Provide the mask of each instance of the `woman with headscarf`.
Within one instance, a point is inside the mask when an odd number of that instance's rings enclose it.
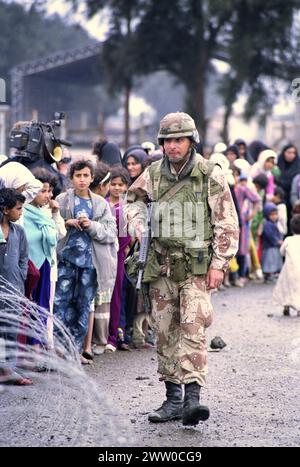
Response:
[[[277,157],[276,153],[272,149],[267,149],[262,151],[259,155],[257,162],[251,167],[250,174],[252,180],[261,173],[267,176],[268,182],[265,192],[267,201],[271,201],[274,195],[275,185],[275,180],[272,171],[276,163]]]
[[[229,146],[228,146],[224,153],[228,160],[229,160],[231,166],[233,164],[235,160],[239,158],[239,151],[238,147],[234,144]]]
[[[269,147],[262,142],[258,140],[254,140],[256,141],[251,142],[248,147],[248,152],[254,162],[256,162],[261,152],[266,149],[269,149]]]
[[[14,188],[25,196],[25,205],[32,202],[43,187],[43,183],[35,178],[28,168],[26,168],[23,164],[13,161],[12,162],[8,162],[4,165],[0,167],[0,186],[3,186],[7,188]],[[27,277],[25,283],[25,295],[28,299],[32,300],[32,294],[40,278],[39,270],[29,258]],[[25,330],[26,325],[25,322],[21,324],[20,332],[18,336],[18,341],[22,346],[27,342],[26,331],[24,333],[23,326]],[[0,244],[3,240],[3,234],[0,228]],[[23,223],[23,216],[20,223]]]
[[[292,144],[287,144],[282,150],[278,158],[278,166],[281,172],[279,177],[277,183],[285,192],[285,200],[287,204],[288,222],[288,228],[290,233],[289,225],[291,216],[292,208],[290,200],[290,196],[291,192],[292,182],[295,176],[300,173],[300,158],[297,151],[296,147]]]
[[[26,200],[25,203],[31,202],[40,190],[42,186],[42,183],[34,177],[34,175],[23,164],[16,162],[9,162],[1,167],[0,168],[0,182],[7,188],[13,188],[20,192],[24,195]]]
[[[121,310],[121,318],[123,318],[122,313],[126,315],[126,330],[132,329],[132,345],[137,348],[144,348],[153,347],[146,340],[146,333],[141,329],[149,325],[149,314],[145,310],[144,301],[127,278],[125,281],[124,288],[126,288],[126,294],[125,309]],[[123,157],[123,164],[126,168],[130,176],[130,184],[132,184],[152,161],[151,159],[141,146],[134,145],[126,150]]]
[[[122,165],[122,161],[121,154],[120,150],[117,144],[105,140],[97,142],[93,145],[93,150],[92,155],[97,155],[99,162],[103,162],[111,167],[115,165]]]
[[[25,196],[25,204],[31,202],[40,190],[43,184],[38,180],[34,176],[27,168],[20,163],[16,162],[8,162],[0,168],[0,188],[14,188]],[[0,228],[0,243],[2,238],[2,232]]]
[[[254,160],[248,151],[246,142],[243,139],[239,138],[234,141],[234,145],[235,145],[238,147],[239,151],[239,158],[248,161],[251,166],[254,162]]]
[[[129,173],[131,181],[131,184],[138,178],[150,162],[149,156],[147,154],[142,148],[137,148],[130,151],[126,151],[123,158],[123,163]]]

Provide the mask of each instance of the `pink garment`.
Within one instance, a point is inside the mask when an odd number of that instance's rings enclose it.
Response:
[[[122,297],[122,288],[125,271],[124,263],[126,254],[126,247],[130,245],[131,238],[127,232],[126,224],[124,218],[123,204],[119,203],[110,208],[112,212],[115,215],[118,228],[118,240],[119,244],[117,273],[116,280],[112,297],[110,307],[109,335],[107,342],[115,347],[117,346],[117,336],[120,317]]]
[[[267,198],[267,200],[271,200],[274,195],[275,189],[275,182],[274,175],[270,172],[272,171],[265,171],[260,168],[258,163],[255,163],[252,167],[251,172],[250,172],[252,180],[258,175],[261,174],[265,174],[268,179],[268,183],[266,188],[265,191]]]

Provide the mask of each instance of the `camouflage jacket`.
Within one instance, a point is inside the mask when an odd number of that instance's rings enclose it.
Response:
[[[212,256],[210,267],[211,269],[227,270],[229,262],[234,256],[238,249],[239,231],[237,215],[229,187],[224,174],[220,166],[215,165],[208,179],[208,193],[207,200],[210,210],[210,220],[213,230],[213,234],[211,242]],[[129,232],[133,237],[145,229],[146,217],[146,202],[153,199],[153,188],[149,168],[148,167],[130,187],[127,194],[126,213]],[[199,155],[197,155],[198,161],[201,157],[201,163],[205,165],[207,161]],[[217,183],[220,187],[217,194],[215,188]],[[192,169],[197,162],[193,160]]]

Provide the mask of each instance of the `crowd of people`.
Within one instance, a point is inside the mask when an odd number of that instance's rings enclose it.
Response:
[[[69,331],[80,354],[82,364],[92,364],[95,355],[155,346],[151,310],[142,293],[138,292],[125,270],[126,259],[136,247],[138,240],[129,234],[124,213],[124,199],[128,189],[153,162],[164,158],[164,149],[151,142],[130,146],[123,154],[115,143],[103,140],[94,144],[92,153],[97,161],[86,158],[74,158],[69,154],[63,156],[60,162],[53,162],[51,173],[44,167],[35,167],[31,171],[18,162],[10,162],[0,166],[0,275],[17,290],[41,307],[41,323],[48,332],[27,339],[26,344],[39,353],[41,348],[54,349],[56,331],[51,315],[60,320]],[[297,261],[300,250],[300,158],[294,144],[287,144],[279,154],[261,142],[256,141],[247,146],[245,141],[238,139],[230,146],[220,142],[204,156],[221,167],[226,177],[238,215],[240,231],[239,248],[236,257],[231,260],[221,288],[230,286],[243,287],[252,279],[276,284],[273,295],[274,301],[282,305],[284,315],[289,315],[292,307],[300,314],[300,270]],[[21,375],[14,361],[4,358],[0,363],[0,376],[2,381],[23,385],[32,384],[32,380]],[[197,152],[202,153],[202,148],[198,144]],[[7,337],[7,333],[2,334],[2,342]]]

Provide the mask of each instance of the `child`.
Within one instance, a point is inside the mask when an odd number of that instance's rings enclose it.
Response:
[[[280,253],[280,247],[282,243],[282,235],[279,230],[277,225],[278,219],[278,210],[277,206],[273,203],[266,203],[263,211],[265,220],[264,221],[263,231],[262,236],[262,268],[265,278],[265,282],[273,282],[274,274],[280,272],[282,265],[282,261]]]
[[[280,233],[284,236],[286,235],[288,230],[287,227],[287,208],[284,200],[285,196],[285,194],[282,188],[277,186],[276,186],[274,191],[274,195],[272,201],[273,203],[277,205],[278,211],[278,226]]]
[[[110,173],[111,168],[106,164],[102,162],[98,162],[94,173],[94,177],[92,183],[91,182],[90,188],[93,192],[94,193],[105,198],[107,195],[109,191],[111,178],[111,171]]]
[[[0,246],[0,276],[10,283],[14,289],[16,289],[23,294],[24,292],[24,283],[27,275],[28,253],[28,245],[24,230],[20,225],[14,223],[21,218],[23,206],[26,198],[16,190],[9,188],[4,188],[0,190],[0,228],[4,241]],[[23,377],[13,369],[13,367],[6,360],[8,356],[5,356],[0,363],[0,383],[23,385],[28,385],[33,384],[31,380]],[[12,328],[12,333],[8,332],[3,328],[0,332],[0,340],[4,351],[6,352],[5,348],[8,341],[15,341]],[[0,308],[5,305],[0,301]],[[10,324],[0,323],[6,327]]]
[[[113,287],[110,287],[106,290],[102,290],[101,293],[97,290],[93,304],[89,316],[88,331],[84,341],[84,349],[83,356],[88,359],[93,360],[93,354],[98,355],[104,353],[105,347],[107,343],[110,312],[110,304],[113,291]],[[108,165],[102,162],[98,162],[95,171],[93,180],[90,186],[91,191],[96,194],[105,198],[109,191],[111,175],[110,168]],[[92,342],[94,344],[94,348],[92,351]]]
[[[261,239],[263,228],[264,219],[263,212],[263,207],[266,201],[266,195],[265,191],[267,187],[268,183],[268,179],[266,175],[260,172],[253,180],[253,184],[260,198],[260,202],[256,213],[251,222],[251,233],[254,245],[255,251],[252,248],[252,267],[256,261],[258,267],[252,269],[256,269],[255,274],[257,279],[263,279],[263,275],[261,267],[262,247],[261,243]],[[257,256],[255,261],[254,256]]]
[[[60,214],[58,202],[53,199],[53,192],[56,188],[58,183],[58,178],[50,174],[45,168],[37,168],[33,170],[34,177],[43,183],[49,183],[50,187],[49,194],[49,203],[45,205],[41,208],[54,222],[57,230],[58,240],[61,240],[66,234],[66,230],[64,220]],[[56,249],[53,249],[51,262],[50,281],[50,288],[49,313],[47,325],[48,331],[48,347],[53,349],[53,307],[56,283],[57,281],[57,258]]]
[[[295,214],[291,220],[291,228],[293,235],[286,238],[283,243],[280,249],[281,256],[285,256],[285,261],[281,271],[276,285],[273,292],[273,302],[283,306],[283,313],[285,316],[289,316],[291,307],[297,310],[298,317],[300,314],[300,264],[299,260],[300,254],[300,214]]]
[[[277,156],[275,152],[270,149],[266,149],[260,153],[257,162],[253,164],[251,168],[250,175],[253,179],[259,174],[263,173],[267,176],[268,182],[267,186],[265,190],[266,196],[267,201],[271,201],[274,195],[275,185],[274,174],[273,176],[272,170],[276,164]]]
[[[28,252],[28,244],[24,230],[20,225],[14,223],[21,218],[23,207],[25,201],[25,197],[15,189],[3,188],[0,192],[0,228],[4,236],[5,243],[1,244],[0,253],[0,274],[20,292],[24,294],[24,284],[27,274]]]
[[[238,207],[241,219],[240,236],[239,248],[237,256],[237,259],[239,267],[239,273],[242,283],[246,283],[248,270],[247,258],[249,253],[250,241],[250,222],[255,215],[259,206],[260,198],[258,194],[247,186],[248,178],[242,172],[238,178],[238,182],[235,187],[235,194],[237,199]],[[238,170],[235,166],[234,173]]]
[[[118,261],[116,281],[111,302],[110,311],[109,330],[109,334],[106,347],[105,348],[105,352],[114,352],[117,347],[118,328],[119,324],[122,298],[122,288],[125,270],[124,269],[124,263],[126,255],[126,251],[130,243],[131,239],[127,232],[125,225],[123,208],[122,203],[122,196],[124,196],[130,183],[129,173],[122,167],[114,167],[112,171],[110,187],[110,193],[108,199],[113,215],[115,216],[118,228],[118,241],[119,245],[118,254]]]
[[[84,338],[87,332],[89,313],[98,286],[101,292],[114,285],[116,274],[116,252],[115,248],[116,230],[116,225],[107,203],[104,199],[90,191],[89,187],[93,179],[94,172],[92,162],[83,160],[79,160],[70,166],[70,175],[73,187],[57,197],[61,214],[65,220],[65,225],[67,229],[67,236],[58,243],[58,282],[54,302],[54,314],[69,328],[79,352],[82,352]],[[81,364],[88,364],[92,362],[81,355]]]
[[[46,171],[37,176],[43,184],[42,188],[38,194],[31,202],[25,206],[24,213],[24,227],[28,241],[29,247],[29,258],[33,263],[35,267],[39,270],[40,276],[37,284],[32,293],[32,300],[45,310],[50,311],[50,293],[51,265],[53,256],[57,243],[57,231],[55,223],[42,208],[49,203],[50,199],[52,176]],[[48,339],[37,337],[31,339],[31,344],[35,346],[36,350],[39,350],[42,344],[48,346]],[[41,322],[45,325],[45,331],[47,326],[47,316],[40,313]]]

